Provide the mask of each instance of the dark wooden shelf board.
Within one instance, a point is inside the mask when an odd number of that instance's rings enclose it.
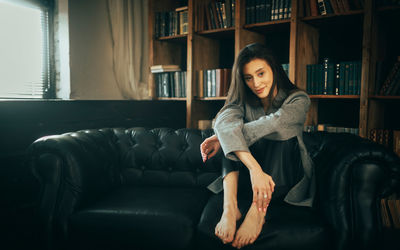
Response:
[[[400,96],[386,96],[374,95],[369,97],[370,99],[381,100],[400,100]]]
[[[260,32],[283,31],[290,31],[290,19],[284,19],[286,20],[281,20],[258,23],[250,24],[245,24],[244,27],[246,29]]]
[[[169,101],[186,101],[186,98],[176,97],[157,97],[156,100]]]
[[[207,101],[217,101],[215,100],[219,101],[222,100],[226,100],[226,97],[205,97],[201,98],[197,98],[198,100]]]
[[[310,95],[308,96],[312,99],[358,99],[361,97],[358,95]]]
[[[187,38],[187,34],[180,34],[182,35],[166,36],[157,38],[157,40],[162,41],[173,41],[182,42],[186,42]]]
[[[200,35],[213,38],[230,38],[234,39],[235,28],[234,27],[231,27],[227,28],[222,28],[218,29],[206,30],[198,31],[197,34]]]
[[[314,16],[309,16],[301,18],[300,20],[316,27],[332,26],[343,26],[358,27],[362,27],[363,21],[363,17],[364,11],[362,10],[355,10],[340,14],[333,14]]]

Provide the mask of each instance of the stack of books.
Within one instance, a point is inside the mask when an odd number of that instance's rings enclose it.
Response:
[[[195,16],[197,17],[195,29],[197,31],[217,29],[224,28],[234,27],[235,23],[235,10],[236,0],[215,0],[207,3],[206,1],[199,1],[198,6],[197,4],[196,12]]]
[[[292,0],[246,0],[246,24],[250,24],[264,22],[280,20],[286,19],[290,19],[291,15],[292,4]]]
[[[378,129],[374,128],[369,130],[368,138],[373,141],[377,143],[381,144],[389,148],[393,148],[393,150],[396,154],[400,156],[400,130],[380,129]]]
[[[182,34],[188,34],[188,6],[178,8],[173,11],[165,12],[156,12],[155,15],[156,20],[155,21],[155,37],[159,37],[172,36]]]
[[[304,12],[305,16],[313,16],[333,14],[340,14],[348,12],[353,10],[364,9],[364,0],[304,0]]]
[[[399,56],[396,61],[390,69],[383,81],[382,77],[382,73],[384,69],[384,64],[383,62],[379,62],[377,63],[376,84],[376,88],[375,90],[377,95],[393,96],[400,95],[400,56]]]
[[[396,6],[400,5],[400,0],[381,0],[377,1],[377,6],[379,7],[392,6]]]
[[[392,228],[399,229],[400,227],[400,201],[399,197],[395,194],[393,194],[389,196],[389,197],[381,199],[381,207],[380,205],[381,210],[381,214],[382,226],[386,228]]]
[[[377,143],[381,144],[387,147],[391,147],[392,143],[393,136],[392,132],[394,131],[387,129],[379,129],[373,128],[375,129],[370,129],[369,132],[368,138],[373,141]]]
[[[231,69],[207,69],[203,70],[198,70],[198,77],[199,83],[198,88],[198,92],[197,96],[200,98],[207,97],[221,97],[226,96],[228,91],[231,80]]]
[[[361,79],[361,61],[349,61],[345,62],[335,63],[329,58],[325,58],[322,64],[311,64],[306,66],[307,72],[307,93],[314,95],[360,95]]]
[[[324,131],[332,133],[348,133],[356,135],[359,135],[359,129],[357,128],[339,127],[327,124],[319,124],[317,125],[312,125],[304,126],[304,127],[303,131],[307,132]]]
[[[151,72],[155,74],[155,78],[156,92],[157,97],[186,97],[186,78],[187,74],[186,71],[182,71],[178,65],[156,65],[151,67]]]

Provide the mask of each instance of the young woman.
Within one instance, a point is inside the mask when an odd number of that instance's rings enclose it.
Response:
[[[302,139],[302,132],[310,102],[308,95],[291,83],[283,69],[265,47],[259,44],[251,44],[242,49],[235,61],[232,74],[232,80],[227,99],[224,106],[217,115],[214,129],[215,135],[208,138],[201,144],[201,153],[204,161],[212,157],[222,148],[225,156],[223,164],[223,210],[222,215],[215,228],[215,235],[225,243],[231,243],[237,249],[253,243],[259,236],[265,221],[265,217],[269,203],[275,200],[283,200],[289,204],[303,206],[312,206],[315,190],[315,184],[312,163]],[[238,230],[236,230],[236,222],[243,216],[240,210],[245,211],[246,215]],[[243,204],[247,210],[243,210]]]

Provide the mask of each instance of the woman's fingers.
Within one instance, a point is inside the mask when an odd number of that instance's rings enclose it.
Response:
[[[257,205],[258,197],[257,198],[258,193],[258,189],[253,187],[253,203]]]
[[[258,192],[258,196],[257,199],[258,197],[257,204],[258,210],[261,212],[263,209],[263,202],[265,191],[266,190],[261,190]]]
[[[270,183],[271,187],[272,192],[274,192],[275,184],[271,178],[271,185]]]
[[[208,154],[208,158],[210,158],[216,155],[217,152],[214,148],[212,152],[211,150],[211,153]]]

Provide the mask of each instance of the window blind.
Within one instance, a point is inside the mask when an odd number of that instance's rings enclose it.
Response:
[[[50,58],[49,25],[50,4],[49,1],[33,0],[0,0],[0,82],[0,98],[46,98],[50,97],[50,91],[51,87],[50,82]]]

